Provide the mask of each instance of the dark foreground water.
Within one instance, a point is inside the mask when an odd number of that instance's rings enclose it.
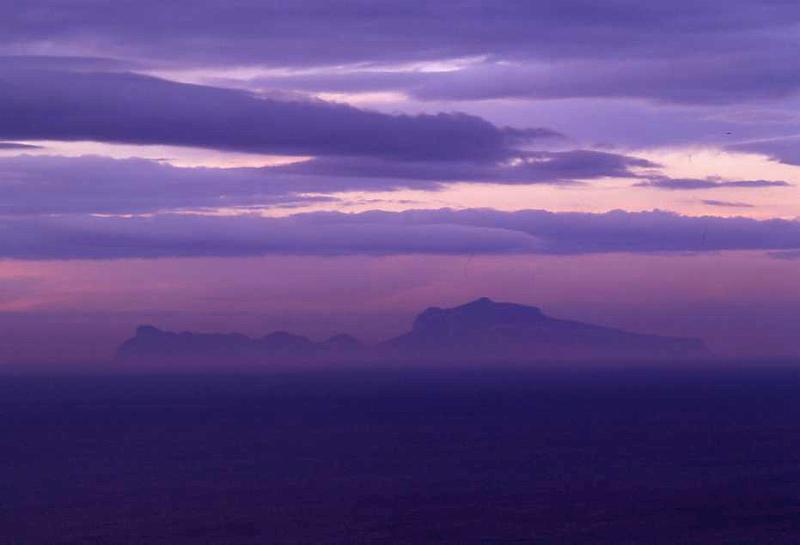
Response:
[[[608,371],[545,373],[459,371],[345,372],[270,377],[0,377],[0,543],[13,545],[356,544],[640,544],[800,544],[800,373],[794,370],[734,370],[708,372]]]

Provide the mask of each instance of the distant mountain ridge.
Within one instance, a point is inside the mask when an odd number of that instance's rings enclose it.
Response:
[[[547,317],[539,308],[511,303],[497,303],[485,297],[460,306],[448,309],[432,307],[417,316],[410,332],[382,343],[389,352],[436,359],[456,357],[472,361],[488,358],[521,361],[532,359],[684,358],[702,355],[706,350],[702,340],[633,333],[612,328]]]
[[[703,340],[634,333],[607,327],[548,317],[537,307],[508,303],[498,303],[485,297],[463,305],[446,309],[435,307],[428,308],[415,318],[411,331],[373,346],[366,346],[350,335],[340,334],[318,343],[302,336],[280,331],[256,339],[239,334],[220,334],[178,333],[163,331],[152,326],[139,326],[134,337],[124,342],[117,351],[117,359],[124,360],[216,361],[223,360],[274,363],[305,361],[357,361],[378,360],[421,362],[482,362],[568,360],[686,359],[708,355]]]
[[[334,336],[324,341],[316,343],[306,337],[281,331],[271,333],[259,338],[253,338],[240,334],[209,334],[186,332],[179,333],[164,331],[152,326],[139,326],[134,337],[125,341],[117,350],[117,358],[122,360],[143,359],[202,360],[224,358],[239,360],[283,359],[288,360],[341,356],[360,351],[363,347],[357,339],[343,334]]]

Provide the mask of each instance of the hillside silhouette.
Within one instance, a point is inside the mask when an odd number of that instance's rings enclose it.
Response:
[[[134,337],[124,342],[117,351],[117,358],[122,360],[241,361],[275,363],[302,361],[352,361],[477,362],[526,362],[562,360],[685,359],[707,355],[707,350],[702,340],[637,333],[580,322],[551,318],[536,307],[510,303],[495,302],[487,298],[482,298],[454,308],[429,307],[415,318],[411,331],[374,345],[365,345],[350,335],[340,334],[320,342],[315,342],[303,336],[281,331],[255,338],[239,334],[210,334],[164,331],[152,326],[139,326]]]

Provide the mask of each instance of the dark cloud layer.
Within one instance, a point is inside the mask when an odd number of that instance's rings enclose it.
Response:
[[[11,215],[68,214],[126,214],[164,211],[281,206],[325,200],[324,196],[302,194],[347,189],[347,185],[338,186],[331,180],[289,175],[271,176],[264,169],[248,168],[181,168],[145,159],[114,159],[97,156],[71,158],[52,156],[20,156],[0,159],[0,214]]]
[[[102,9],[92,0],[30,0],[22,5],[5,4],[0,11],[0,44],[19,47],[46,41],[78,49],[80,45],[129,57],[163,60],[177,59],[185,63],[227,63],[333,64],[381,60],[402,61],[487,54],[517,57],[540,55],[549,58],[603,57],[613,53],[621,57],[679,56],[701,49],[707,51],[727,51],[732,45],[742,49],[757,43],[779,43],[800,17],[800,9],[795,2],[780,0],[753,1],[681,0],[669,3],[616,0],[601,3],[577,0],[555,2],[446,0],[439,2],[393,0],[377,3],[364,0],[348,0],[333,4],[324,0],[300,0],[289,3],[278,0],[178,0],[167,3],[150,0],[117,0],[113,9]]]
[[[122,59],[123,65],[159,66],[172,68],[259,65],[290,67],[356,65],[377,67],[381,65],[471,57],[487,61],[468,70],[431,75],[366,74],[359,78],[295,79],[292,88],[351,90],[402,89],[423,98],[474,99],[505,97],[548,98],[581,97],[640,97],[673,102],[710,104],[786,97],[800,90],[797,49],[800,5],[789,0],[680,0],[668,2],[562,0],[558,2],[448,0],[444,1],[390,0],[377,3],[359,0],[331,3],[324,0],[239,0],[179,0],[166,3],[153,0],[117,0],[110,10],[91,0],[28,0],[23,5],[8,3],[0,7],[0,45],[9,51],[37,52],[45,43],[60,54],[95,58],[102,54]]]
[[[515,146],[556,134],[549,130],[500,128],[478,117],[456,113],[429,115],[389,115],[316,100],[284,100],[256,96],[243,91],[180,83],[128,73],[110,73],[13,69],[0,72],[0,137],[18,139],[87,140],[141,144],[164,144],[279,154],[325,156],[329,155],[370,156],[412,160],[495,160],[512,155]]]
[[[436,109],[458,109],[458,101],[492,99],[612,99],[593,102],[634,104],[633,99],[696,105],[709,109],[731,108],[735,118],[737,104],[787,100],[800,92],[799,4],[787,1],[717,0],[662,2],[566,0],[555,2],[449,0],[440,2],[390,0],[385,2],[302,0],[291,2],[264,0],[173,2],[118,0],[110,10],[93,0],[32,0],[21,5],[0,5],[0,133],[0,137],[15,139],[91,140],[140,144],[168,144],[232,150],[337,158],[354,156],[417,162],[438,161],[495,162],[512,156],[532,140],[554,133],[545,129],[510,129],[468,114],[390,115],[319,101],[285,98],[297,91],[357,92],[396,89],[418,99],[450,102]],[[610,123],[608,140],[631,124],[643,139],[685,129],[708,140],[709,121],[701,115],[689,122],[667,121],[666,126],[644,127],[647,121]],[[140,75],[149,72],[177,78],[188,69],[198,69],[189,79],[250,88],[262,94],[207,85],[189,85]],[[795,145],[772,143],[740,148],[767,153],[786,162],[796,162]],[[749,131],[738,139],[776,136],[766,129]],[[267,72],[218,71],[243,67],[278,68]],[[412,64],[422,60],[437,62],[438,70]],[[608,125],[610,121],[586,119],[586,124]],[[485,108],[470,102],[464,108]],[[474,178],[485,177],[475,168]]]
[[[317,159],[278,167],[242,168],[175,167],[167,163],[142,159],[114,159],[98,156],[69,157],[24,155],[0,158],[0,214],[11,215],[76,214],[136,214],[170,211],[192,211],[300,206],[318,202],[335,201],[333,194],[354,191],[392,191],[405,188],[434,191],[456,182],[496,184],[576,184],[608,177],[641,178],[659,166],[636,157],[584,150],[562,152],[533,152],[524,154],[512,163],[473,163],[453,161],[427,162],[409,162],[359,158],[339,158]],[[670,190],[691,190],[733,188],[769,189],[789,186],[786,182],[758,180],[727,181],[716,179],[675,179],[661,177],[639,182],[637,186]]]
[[[800,259],[800,250],[793,250],[789,251],[779,252],[774,252],[770,253],[771,256],[777,259],[787,260],[791,260]]]
[[[551,66],[501,65],[485,64],[431,78],[409,88],[410,93],[422,99],[451,100],[475,100],[501,98],[555,99],[560,98],[649,98],[665,102],[713,105],[790,97],[800,91],[800,60],[796,54],[789,51],[780,53],[759,51],[758,53],[729,58],[725,55],[715,55],[682,61],[678,70],[673,60],[647,60],[623,61],[612,58],[601,61],[585,61],[556,64]]]
[[[71,158],[54,156],[21,156],[0,158],[0,214],[13,215],[58,214],[124,214],[166,211],[283,206],[293,206],[334,199],[332,193],[352,191],[389,191],[405,188],[436,190],[450,182],[467,181],[500,184],[540,183],[560,184],[612,176],[636,176],[629,168],[654,165],[646,161],[628,156],[579,150],[568,152],[545,152],[529,154],[528,160],[515,165],[443,161],[430,163],[359,159],[320,159],[279,167],[253,168],[183,168],[145,159],[113,159],[96,155]]]
[[[782,137],[759,141],[751,142],[728,146],[729,150],[764,154],[776,161],[791,165],[796,165],[800,166],[800,136],[794,135],[795,136]]]
[[[163,215],[124,218],[80,216],[36,218],[21,217],[0,219],[0,257],[16,259],[107,259],[137,257],[287,255],[492,254],[528,253],[557,254],[680,252],[701,252],[727,250],[755,250],[790,251],[800,249],[800,222],[783,220],[756,220],[744,218],[690,217],[664,212],[555,213],[538,210],[507,212],[486,209],[456,210],[443,209],[400,212],[368,212],[359,214],[315,213],[278,218]]]
[[[0,142],[0,151],[7,150],[17,151],[18,150],[27,150],[42,149],[42,147],[37,145],[26,144],[14,142]]]
[[[76,216],[33,220],[26,218],[0,219],[0,256],[21,259],[108,259],[134,257],[216,256],[221,257],[263,255],[350,255],[512,253],[530,249],[536,241],[524,233],[454,224],[397,224],[390,222],[363,223],[342,221],[336,222],[312,216],[299,216],[284,218],[264,218],[249,216],[227,217],[162,215],[153,217],[120,218]]]
[[[711,199],[705,199],[701,201],[705,205],[709,206],[725,208],[754,208],[754,205],[749,203],[736,201],[726,201]]]
[[[607,59],[573,60],[554,63],[530,62],[482,62],[468,65],[460,69],[440,72],[359,70],[347,73],[290,74],[279,76],[255,78],[248,83],[253,87],[316,92],[355,92],[400,91],[420,100],[455,101],[513,98],[534,99],[604,98],[647,98],[662,102],[713,106],[790,97],[800,92],[800,60],[793,49],[785,52],[759,51],[729,57],[719,53],[691,57],[683,62],[672,59],[646,59],[624,60],[611,56]]]
[[[696,178],[674,178],[660,177],[637,183],[637,187],[648,187],[667,190],[697,190],[731,188],[765,188],[788,187],[792,185],[785,181],[757,180],[739,180],[733,181],[714,178],[694,179]]]
[[[564,183],[608,177],[637,177],[635,168],[653,168],[659,165],[647,160],[619,154],[588,150],[520,152],[513,159],[491,163],[478,163],[467,161],[458,161],[431,163],[354,158],[323,158],[270,169],[276,172],[333,176],[340,177],[443,181],[468,181],[513,184]]]

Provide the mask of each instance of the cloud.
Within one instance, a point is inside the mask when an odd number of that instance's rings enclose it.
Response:
[[[663,102],[714,105],[791,97],[800,91],[800,59],[790,52],[761,51],[729,58],[713,54],[706,57],[692,58],[679,62],[680,68],[676,69],[674,59],[650,59],[620,60],[616,58],[583,60],[549,64],[501,63],[483,63],[421,79],[408,85],[406,90],[415,97],[430,100],[479,100],[503,98],[556,99],[573,98],[647,98]]]
[[[769,255],[774,258],[778,259],[787,260],[793,260],[800,259],[800,250],[789,250],[791,251],[775,252],[771,252]]]
[[[713,177],[701,179],[689,178],[676,178],[658,177],[645,181],[636,183],[636,187],[647,187],[668,190],[696,190],[730,188],[762,188],[789,187],[792,185],[785,181],[757,180],[743,180],[735,181],[723,180]]]
[[[358,158],[318,159],[281,167],[241,168],[176,167],[166,163],[142,159],[114,159],[98,156],[67,157],[22,155],[11,157],[0,157],[0,214],[13,215],[70,214],[137,214],[170,211],[188,211],[245,208],[292,207],[337,200],[330,194],[351,191],[389,191],[405,188],[436,190],[451,182],[459,181],[504,184],[541,183],[556,184],[614,176],[635,176],[631,168],[654,165],[642,159],[606,153],[579,150],[566,152],[533,152],[513,165],[441,161],[435,162],[406,162]]]
[[[26,150],[43,149],[42,146],[12,142],[0,142],[0,151],[7,150],[17,151],[18,150]]]
[[[258,89],[278,89],[314,92],[353,93],[392,91],[401,92],[420,100],[439,101],[468,101],[498,99],[646,98],[665,103],[715,106],[793,97],[800,91],[800,61],[793,51],[755,50],[729,57],[719,53],[704,55],[695,52],[683,60],[668,58],[621,59],[617,57],[565,59],[561,61],[526,59],[475,62],[447,71],[415,71],[379,70],[355,67],[350,70],[340,70],[277,74],[252,78],[245,85]]]
[[[406,61],[492,54],[515,58],[537,56],[548,58],[602,57],[614,55],[621,58],[679,57],[704,52],[746,51],[756,45],[776,47],[791,38],[800,10],[794,2],[753,2],[748,0],[706,1],[678,0],[669,4],[620,0],[600,4],[577,0],[562,0],[556,4],[511,0],[495,3],[454,0],[433,3],[422,0],[390,0],[377,4],[363,0],[345,0],[333,6],[325,0],[299,0],[289,3],[278,0],[243,0],[233,4],[225,0],[157,2],[153,0],[117,0],[113,12],[98,9],[94,3],[83,0],[29,0],[24,7],[4,4],[0,10],[0,44],[22,50],[53,43],[59,52],[91,51],[167,64],[202,65],[285,64],[326,65],[375,61]]]
[[[75,216],[32,220],[28,218],[0,219],[0,257],[21,259],[107,259],[137,257],[146,258],[193,256],[212,256],[225,257],[275,254],[282,255],[377,255],[400,254],[498,254],[531,251],[536,244],[536,239],[523,233],[500,229],[451,224],[428,225],[398,224],[390,222],[321,222],[312,216],[295,216],[286,218],[185,216],[177,215],[161,215],[154,217],[119,218]]]
[[[752,208],[755,206],[753,204],[742,202],[726,201],[707,199],[701,201],[704,205],[710,206],[728,208]]]
[[[141,68],[135,63],[101,56],[55,55],[29,54],[31,55],[0,55],[0,70],[7,71],[14,71],[22,68],[39,70],[76,71],[88,72],[99,71],[112,71],[116,72]]]
[[[739,151],[763,154],[776,161],[791,165],[796,165],[800,166],[800,136],[789,136],[730,145],[727,149],[734,151]]]
[[[486,209],[453,210],[443,209],[399,212],[367,212],[358,214],[328,213],[308,213],[279,218],[244,216],[228,217],[164,214],[147,217],[106,217],[86,216],[0,217],[0,257],[15,259],[97,259],[174,257],[178,256],[337,255],[440,254],[447,255],[498,254],[560,254],[680,252],[701,252],[731,250],[800,251],[800,221],[762,220],[708,216],[692,217],[665,212],[556,213],[538,210],[508,212]]]
[[[328,74],[291,74],[283,80],[273,77],[262,82],[284,88],[346,91],[350,90],[401,89],[419,97],[441,99],[607,97],[640,97],[669,102],[715,104],[793,96],[800,88],[797,25],[800,20],[800,6],[791,1],[713,0],[679,0],[670,3],[617,0],[595,3],[579,0],[562,0],[557,3],[508,0],[502,2],[390,0],[377,4],[360,0],[337,2],[335,7],[325,0],[245,0],[233,3],[223,0],[157,2],[153,0],[117,0],[111,13],[83,0],[28,0],[25,7],[0,5],[0,47],[24,54],[59,52],[73,66],[78,55],[92,59],[83,65],[105,68],[99,54],[117,58],[111,64],[168,70],[252,66],[330,69]],[[458,71],[407,70],[414,63],[451,63],[455,59],[481,59],[485,61]],[[362,74],[353,78],[335,73],[343,66],[357,67]],[[398,66],[411,73],[398,75]]]
[[[325,158],[271,168],[274,172],[344,177],[411,180],[426,180],[443,182],[454,181],[467,181],[506,184],[569,183],[606,177],[639,177],[633,169],[658,167],[656,163],[640,158],[612,153],[589,150],[521,152],[511,160],[477,164],[469,161],[437,162],[438,163],[354,158]]]
[[[336,187],[332,181],[291,175],[273,176],[258,168],[181,168],[145,159],[113,159],[97,156],[71,158],[54,156],[22,156],[0,158],[0,214],[11,215],[78,214],[126,214],[165,211],[279,206],[283,207],[335,199],[320,194],[308,195],[322,189],[329,191]]]
[[[422,161],[451,160],[497,160],[512,156],[515,147],[557,134],[547,129],[516,129],[498,127],[478,117],[459,113],[407,115],[390,115],[318,100],[295,100],[261,97],[244,91],[180,83],[129,73],[33,70],[24,68],[0,70],[0,137],[16,139],[89,140],[120,143],[177,145],[272,154],[326,156],[363,156]]]

